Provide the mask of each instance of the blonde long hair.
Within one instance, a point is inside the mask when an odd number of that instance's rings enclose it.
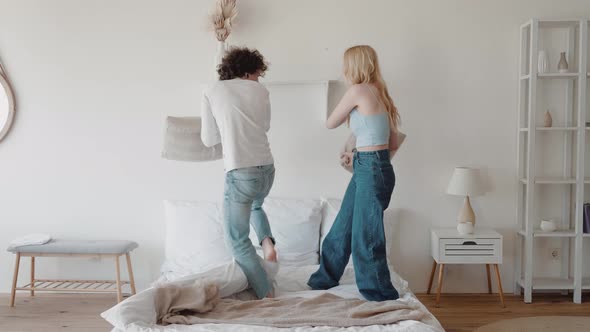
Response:
[[[384,106],[389,116],[390,122],[393,128],[397,129],[401,121],[398,111],[392,99],[389,94],[385,83],[382,77],[376,51],[371,47],[367,45],[357,45],[347,49],[344,54],[344,76],[353,84],[364,84],[362,83],[374,84],[378,90],[378,98]]]

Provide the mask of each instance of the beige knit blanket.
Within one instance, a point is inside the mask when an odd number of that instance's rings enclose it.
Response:
[[[158,324],[166,325],[171,324],[196,324],[213,323],[236,324],[278,327],[321,326],[331,326],[342,327],[392,324],[404,320],[414,320],[421,321],[427,314],[419,308],[396,301],[370,302],[357,299],[344,299],[334,295],[326,293],[313,298],[286,298],[245,301],[230,299],[219,299],[217,286],[213,283],[200,280],[189,286],[181,286],[170,284],[162,285],[157,288],[155,301],[158,320]]]

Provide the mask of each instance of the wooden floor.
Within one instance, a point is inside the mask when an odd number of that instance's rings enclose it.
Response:
[[[82,331],[87,332],[102,331],[111,331],[112,326],[99,316],[100,313],[116,304],[116,295],[110,294],[37,294],[33,297],[29,297],[25,292],[17,293],[16,306],[12,308],[8,306],[9,300],[9,294],[0,294],[0,332],[33,332]]]
[[[455,332],[472,331],[477,328],[496,321],[513,318],[536,316],[590,316],[590,294],[584,294],[582,305],[572,303],[572,295],[565,296],[557,294],[542,294],[533,296],[533,303],[529,304],[524,303],[521,296],[505,295],[506,308],[502,308],[497,294],[441,294],[441,301],[439,309],[435,307],[435,295],[417,294],[420,301],[426,305],[448,332]]]
[[[23,293],[17,295],[16,308],[8,307],[9,294],[0,294],[0,332],[33,332],[41,331],[45,332],[70,331],[111,331],[110,325],[99,316],[101,312],[114,305],[116,301],[115,295],[55,294],[40,294],[32,298]],[[521,317],[549,315],[557,315],[572,316],[579,315],[590,316],[590,295],[584,295],[585,303],[578,305],[571,303],[572,296],[550,295],[535,295],[532,304],[523,303],[521,297],[509,295],[505,297],[507,308],[500,307],[498,295],[476,294],[446,294],[442,296],[440,308],[434,307],[434,295],[418,294],[418,297],[438,319],[447,331],[472,331],[478,327],[498,320]]]

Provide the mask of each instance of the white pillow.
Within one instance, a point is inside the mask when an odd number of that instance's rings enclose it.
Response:
[[[162,157],[169,160],[190,161],[208,161],[221,159],[223,153],[221,143],[211,147],[206,147],[203,143],[200,136],[201,130],[201,117],[175,117],[169,116],[166,120],[166,128],[164,138],[164,144],[162,153]]]
[[[161,270],[164,274],[171,272],[176,276],[184,276],[207,270],[232,261],[232,257],[225,244],[223,227],[220,221],[220,211],[218,203],[208,202],[184,201],[165,201],[166,231],[165,254],[165,261]]]
[[[263,208],[267,214],[273,235],[276,241],[276,247],[278,254],[280,263],[288,265],[302,265],[317,264],[319,261],[319,246],[321,215],[321,201],[314,199],[289,199],[267,198],[264,203]],[[250,238],[260,255],[262,255],[258,239],[252,227],[250,233]]]

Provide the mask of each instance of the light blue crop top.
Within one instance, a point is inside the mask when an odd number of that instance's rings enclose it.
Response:
[[[390,123],[388,113],[384,112],[368,115],[362,115],[355,107],[350,114],[350,127],[356,137],[356,148],[361,147],[383,145],[389,143],[390,129]]]

